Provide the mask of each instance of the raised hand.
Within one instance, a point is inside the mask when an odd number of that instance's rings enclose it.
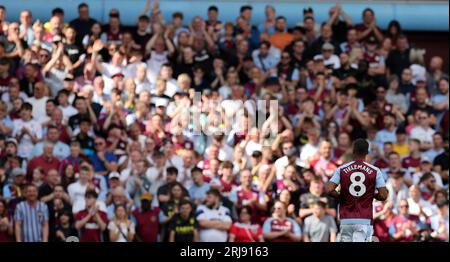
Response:
[[[104,47],[104,43],[99,39],[95,41],[93,45],[93,47],[92,47],[94,52],[100,52]]]

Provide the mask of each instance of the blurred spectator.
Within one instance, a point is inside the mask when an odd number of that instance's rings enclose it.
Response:
[[[15,226],[15,236],[17,242],[48,242],[49,234],[49,215],[47,205],[46,205],[38,200],[38,188],[33,185],[27,185],[25,192],[25,196],[26,200],[17,205],[14,216]]]
[[[231,226],[229,238],[229,242],[265,242],[262,234],[262,227],[258,224],[252,224],[251,221],[253,209],[248,206],[243,206],[238,209],[239,221],[240,222],[236,222]]]
[[[263,225],[263,235],[265,240],[269,242],[300,242],[302,234],[300,227],[294,219],[286,217],[286,207],[281,201],[276,201],[273,207],[273,212],[272,216],[265,221]]]
[[[153,195],[147,192],[141,194],[140,203],[140,208],[136,208],[132,213],[132,218],[134,222],[136,229],[135,228],[136,233],[135,237],[138,242],[157,242],[159,229],[160,228],[159,223],[162,213],[160,209],[156,207],[152,208],[151,203],[152,205]]]
[[[200,242],[226,242],[228,238],[228,231],[232,223],[230,215],[230,210],[222,205],[220,201],[220,192],[215,189],[210,189],[207,194],[206,204],[198,206],[196,214],[196,218],[200,226],[199,235]]]
[[[334,219],[330,216],[326,214],[326,203],[318,201],[313,206],[313,215],[309,216],[305,219],[304,230],[304,242],[336,242],[337,228]]]
[[[405,242],[414,240],[414,238],[418,236],[419,231],[418,233],[417,217],[410,215],[408,211],[409,206],[407,200],[401,200],[398,205],[398,215],[395,216],[392,221],[392,225],[390,226],[389,231],[390,236],[395,240],[393,241],[401,242]]]
[[[132,221],[128,219],[127,208],[119,205],[115,207],[115,215],[113,220],[109,221],[108,227],[109,233],[109,238],[111,242],[129,242],[133,241],[135,233],[135,226]]]
[[[185,243],[198,242],[199,240],[199,226],[197,221],[193,214],[193,204],[186,200],[182,200],[179,204],[179,212],[173,216],[169,225],[169,242],[181,242]]]
[[[102,242],[102,233],[107,227],[108,221],[106,213],[100,210],[97,204],[97,200],[98,194],[94,191],[88,190],[85,195],[86,209],[82,210],[75,215],[75,228],[80,231],[80,242]]]

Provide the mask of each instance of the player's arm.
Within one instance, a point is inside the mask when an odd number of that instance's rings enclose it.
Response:
[[[387,188],[386,187],[385,180],[381,170],[379,170],[377,171],[376,182],[376,187],[377,189],[374,196],[375,199],[381,201],[385,201],[387,198],[389,193]]]
[[[328,194],[332,197],[338,199],[340,195],[338,191],[336,190],[338,186],[338,184],[333,183],[335,182],[328,181],[326,184],[326,190],[327,194]]]
[[[332,197],[338,199],[340,195],[337,189],[340,183],[340,171],[341,167],[337,168],[330,180],[326,183],[325,187],[326,193],[330,195]]]

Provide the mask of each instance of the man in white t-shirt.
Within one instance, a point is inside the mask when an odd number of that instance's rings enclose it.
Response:
[[[210,189],[207,193],[206,205],[201,205],[197,208],[196,217],[201,228],[199,232],[200,238],[200,242],[226,242],[228,238],[228,231],[231,227],[232,221],[230,210],[222,205],[220,200],[221,198],[220,192],[216,189]]]
[[[101,40],[96,40],[98,41],[94,42],[92,56],[91,60],[94,61],[96,68],[103,76],[105,83],[105,87],[103,91],[106,95],[110,95],[111,91],[113,87],[113,83],[112,76],[116,74],[124,72],[126,68],[123,64],[124,58],[123,54],[118,51],[116,51],[113,55],[110,63],[100,62],[98,58],[98,53],[103,49],[104,45]]]
[[[18,155],[23,158],[27,158],[27,159],[31,156],[31,152],[35,144],[43,138],[42,130],[42,126],[39,122],[32,118],[32,114],[33,106],[29,103],[24,103],[21,108],[20,113],[21,118],[13,121],[13,129],[12,136],[15,137],[18,142]]]
[[[308,143],[304,145],[301,149],[300,158],[302,168],[303,167],[307,167],[308,163],[308,160],[312,157],[318,152],[319,146],[319,138],[320,131],[316,129],[309,129],[307,135],[308,139]]]
[[[411,129],[410,138],[413,139],[418,139],[421,143],[421,149],[423,150],[427,150],[432,148],[433,144],[433,136],[435,132],[435,130],[430,127],[430,118],[427,112],[425,111],[421,111],[419,115],[419,125],[418,125]]]
[[[34,92],[34,96],[27,99],[26,102],[30,103],[33,107],[32,115],[34,119],[38,120],[41,118],[46,116],[46,103],[49,98],[50,97],[45,96],[45,91],[46,87],[44,83],[45,82],[37,82],[34,87],[33,94]]]

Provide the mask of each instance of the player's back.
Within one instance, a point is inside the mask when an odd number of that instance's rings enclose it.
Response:
[[[353,161],[343,165],[338,170],[340,177],[340,199],[339,212],[340,220],[353,219],[363,220],[372,222],[373,216],[373,208],[372,204],[375,193],[377,174],[382,172],[378,168],[363,161],[357,160],[358,161]]]

